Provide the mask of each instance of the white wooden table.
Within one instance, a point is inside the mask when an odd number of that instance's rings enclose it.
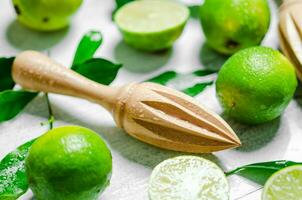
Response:
[[[168,53],[160,55],[153,55],[141,53],[132,49],[123,43],[119,32],[111,20],[111,12],[114,7],[114,0],[86,0],[81,8],[74,18],[69,28],[59,32],[44,34],[31,31],[23,27],[16,22],[15,15],[10,0],[0,0],[0,56],[12,56],[25,49],[33,49],[43,51],[49,50],[51,56],[64,64],[69,65],[79,40],[85,32],[92,29],[101,30],[105,39],[102,47],[98,51],[96,55],[116,60],[124,64],[124,67],[113,84],[118,85],[132,81],[141,81],[168,69],[172,69],[182,72],[187,72],[202,68],[203,64],[201,57],[209,58],[212,54],[201,53],[204,37],[200,28],[199,21],[191,19],[187,25],[183,34],[174,46],[173,50]],[[111,184],[100,198],[104,200],[147,200],[147,185],[149,176],[153,167],[165,159],[179,155],[180,153],[162,150],[142,143],[133,139],[120,130],[116,128],[110,115],[101,107],[83,100],[59,95],[50,95],[51,102],[57,121],[55,125],[74,124],[85,126],[98,132],[107,141],[111,148],[113,156],[113,173]],[[237,131],[243,142],[243,147],[238,150],[229,150],[207,155],[199,155],[214,161],[226,170],[232,169],[240,165],[263,161],[282,159],[301,160],[302,150],[301,142],[302,138],[302,106],[294,99],[281,118],[268,124],[256,127],[247,127],[232,123],[233,128]],[[46,101],[42,95],[29,104],[23,113],[13,120],[0,124],[0,158],[25,142],[42,134],[48,128],[39,124],[47,120],[47,112]],[[246,200],[259,200],[261,193],[260,186],[239,177],[229,177],[231,188],[231,200],[239,199]],[[265,46],[278,47],[277,26],[277,6],[274,0],[270,0],[272,11],[272,21],[270,31],[263,43]],[[220,113],[221,110],[215,97],[214,85],[197,97],[200,102]],[[20,199],[32,199],[32,194],[29,192]],[[154,70],[147,73],[140,72],[147,67]],[[183,2],[196,4],[196,0]]]

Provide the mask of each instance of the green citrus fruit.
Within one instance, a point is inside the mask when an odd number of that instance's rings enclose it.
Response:
[[[221,169],[214,163],[202,158],[194,156],[180,156],[175,158],[169,159],[164,161],[155,167],[150,178],[149,187],[149,196],[150,200],[220,200],[229,200],[229,186],[225,175]]]
[[[51,31],[60,29],[66,27],[69,23],[70,18],[75,11],[81,6],[82,0],[12,0],[16,12],[18,16],[18,21],[30,28],[41,31]]]
[[[104,190],[109,183],[112,169],[112,159],[110,151],[102,139],[93,131],[82,127],[74,126],[67,126],[57,128],[47,132],[35,141],[30,150],[27,158],[25,162],[26,172],[30,186],[37,200],[96,200],[101,192]]]
[[[125,5],[118,10],[114,17],[115,21],[123,35],[125,42],[134,47],[140,49],[148,51],[156,51],[166,49],[172,46],[176,39],[180,36],[187,21],[189,17],[189,12],[188,8],[174,1],[170,0],[142,0],[138,1],[134,1]]]
[[[232,54],[241,49],[257,45],[261,42],[269,27],[270,21],[270,11],[268,5],[267,0],[206,0],[200,9],[200,18],[202,27],[208,43],[212,48],[221,53],[226,54]]]
[[[250,124],[256,124],[266,122],[276,118],[283,112],[292,98],[297,86],[297,81],[294,68],[290,62],[278,51],[265,47],[252,47],[240,51],[228,59],[219,72],[216,84],[216,89],[218,98],[226,114],[234,118],[238,121]]]
[[[263,190],[262,195],[262,200],[301,200],[302,196],[302,165],[297,165],[293,166],[287,167],[273,174],[266,183]]]

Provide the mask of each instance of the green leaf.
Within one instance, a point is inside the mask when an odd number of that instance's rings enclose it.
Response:
[[[239,175],[257,183],[261,185],[264,185],[265,183],[272,174],[286,167],[299,164],[302,164],[302,163],[298,163],[291,161],[282,160],[278,161],[274,161],[261,163],[257,163],[243,166],[235,169],[226,173],[227,176],[234,175],[234,174]]]
[[[20,91],[6,90],[2,92],[0,92],[0,106],[1,110],[0,115],[0,122],[5,121],[11,119],[24,109],[24,107],[38,94],[36,93],[19,90]]]
[[[14,57],[10,57],[12,58],[0,58],[0,92],[4,90],[11,89],[13,88],[15,84],[12,78],[11,74],[12,64],[14,60]]]
[[[199,77],[205,76],[216,73],[210,70],[196,70],[198,71],[194,71],[193,74]]]
[[[190,16],[195,19],[199,19],[200,17],[200,13],[199,15],[200,9],[200,5],[192,5],[188,7],[190,11]]]
[[[15,200],[27,191],[29,186],[25,172],[25,159],[31,146],[35,140],[31,140],[17,148],[16,150],[10,153],[3,158],[0,163],[0,199],[3,200]]]
[[[98,31],[90,31],[83,36],[76,50],[72,66],[76,65],[81,64],[88,60],[92,58],[96,51],[102,43],[103,39],[103,38],[102,34]]]
[[[151,82],[153,82],[168,86],[183,92],[193,97],[199,94],[208,86],[213,84],[216,77],[217,76],[212,76],[216,74],[216,73],[212,71],[206,70],[198,70],[191,73],[184,74],[175,72],[176,71],[168,71],[161,74],[146,81]]]
[[[135,0],[116,0],[116,4],[117,8],[119,8],[128,3],[133,1]]]
[[[88,60],[81,64],[73,66],[73,70],[90,79],[97,82],[102,84],[109,85],[115,78],[119,70],[122,66],[121,64],[116,64],[109,61],[105,59],[99,58],[93,58],[89,60]]]
[[[188,88],[187,88],[181,91],[188,95],[193,97],[199,94],[208,86],[213,84],[215,82],[213,81],[209,81],[211,82],[199,83],[198,83],[192,87]]]
[[[174,71],[168,71],[166,72],[165,72],[159,75],[148,80],[146,81],[149,82],[153,82],[164,85],[168,83],[171,79],[175,78],[179,75]]]

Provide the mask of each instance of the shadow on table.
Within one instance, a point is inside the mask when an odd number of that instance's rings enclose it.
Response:
[[[204,43],[201,48],[200,53],[200,61],[204,68],[211,71],[219,71],[221,67],[229,57],[230,56],[220,54],[215,51],[208,46],[208,44]]]
[[[29,114],[35,115],[46,119],[49,117],[47,101],[44,93],[40,92],[26,107],[24,111],[25,112]],[[44,123],[42,120],[41,123]]]
[[[114,53],[115,59],[119,62],[123,64],[123,68],[130,71],[138,73],[144,73],[152,71],[157,69],[165,65],[169,60],[172,54],[173,49],[170,49],[163,51],[153,53],[141,51],[131,47],[127,45],[124,41],[120,41],[115,48]]]
[[[280,7],[283,1],[284,0],[275,0],[276,5]]]
[[[302,110],[302,85],[300,82],[295,93],[294,100],[295,98],[295,100],[301,108]]]
[[[240,139],[242,143],[242,146],[237,148],[236,150],[244,152],[249,152],[257,150],[267,145],[276,135],[280,127],[280,117],[269,122],[263,124],[255,125],[245,125],[238,122],[224,115],[223,118],[226,120],[236,133]]]
[[[93,122],[82,120],[79,116],[74,116],[69,113],[62,107],[52,102],[52,107],[55,117],[56,121],[63,121],[68,123],[86,127],[94,130],[97,132],[107,141],[111,148],[127,159],[145,166],[150,168],[154,167],[162,161],[172,157],[183,155],[188,155],[190,154],[161,149],[152,146],[139,141],[133,138],[127,134],[122,130],[114,126],[109,126],[105,124],[97,124]],[[44,96],[38,96],[34,101],[26,110],[26,112],[37,115],[47,118],[48,116],[47,105],[45,104],[45,100]],[[211,154],[194,154],[197,156],[203,157],[212,161],[223,167],[215,155]]]
[[[58,31],[52,32],[41,32],[32,30],[20,24],[18,21],[15,20],[7,27],[6,34],[7,39],[11,45],[19,49],[24,50],[30,49],[33,50],[39,50],[39,51],[47,49],[53,46],[59,42],[64,38],[68,32],[69,28],[68,27],[64,29]]]

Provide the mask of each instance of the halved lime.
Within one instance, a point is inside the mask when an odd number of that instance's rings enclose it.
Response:
[[[150,200],[229,200],[229,186],[225,175],[221,169],[214,163],[208,160],[194,156],[180,156],[175,158],[169,159],[164,161],[155,167],[150,178],[149,187],[149,196]]]
[[[302,198],[302,165],[296,165],[288,167],[287,167],[273,174],[266,183],[263,190],[262,196],[262,200],[301,200]]]
[[[126,42],[130,45],[136,48],[149,51],[155,51],[165,49],[171,47],[176,39],[180,36],[187,21],[189,17],[189,12],[188,8],[172,0],[140,0],[138,1],[134,1],[125,5],[118,10],[114,17],[115,21],[122,33]]]

